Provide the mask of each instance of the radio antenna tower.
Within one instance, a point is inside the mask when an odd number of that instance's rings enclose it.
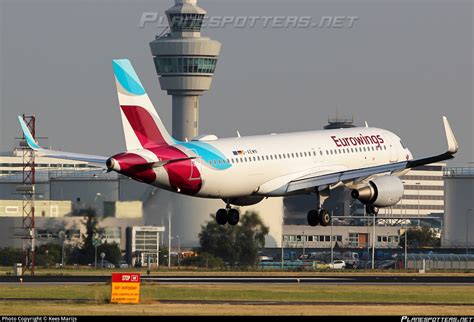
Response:
[[[23,154],[22,185],[17,187],[17,192],[23,196],[22,209],[22,228],[23,232],[20,237],[23,239],[24,261],[22,268],[22,275],[24,275],[27,270],[31,270],[31,275],[34,275],[35,269],[35,207],[34,203],[35,199],[35,152],[29,147],[23,134],[19,144]],[[22,117],[34,139],[36,138],[35,127],[35,116],[28,116],[23,113]]]

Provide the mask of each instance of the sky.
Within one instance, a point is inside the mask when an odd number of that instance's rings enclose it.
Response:
[[[445,115],[449,118],[461,148],[455,160],[449,162],[449,166],[465,166],[474,161],[473,150],[473,1],[401,1],[333,0],[329,1],[287,0],[198,0],[198,5],[207,11],[208,17],[257,16],[310,17],[315,23],[328,16],[357,17],[351,28],[304,28],[265,26],[261,23],[241,28],[231,25],[203,28],[202,35],[220,41],[222,46],[211,89],[200,98],[200,132],[225,137],[235,136],[238,129],[242,135],[289,132],[322,129],[329,117],[340,115],[353,116],[355,123],[385,128],[398,134],[416,157],[444,152],[446,144],[441,117]],[[34,114],[37,118],[37,136],[48,137],[42,144],[66,151],[104,155],[112,155],[125,149],[111,62],[115,58],[129,58],[165,124],[171,127],[171,97],[160,89],[148,43],[164,29],[156,24],[139,25],[143,13],[156,12],[160,15],[173,4],[173,0],[104,0],[100,1],[50,0],[0,0],[0,151],[12,150],[20,131],[15,115]]]

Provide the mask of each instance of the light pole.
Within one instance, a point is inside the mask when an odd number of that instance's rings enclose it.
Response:
[[[407,268],[407,247],[408,231],[406,221],[405,219],[405,248],[404,246],[405,250],[405,254],[404,263],[405,271]]]
[[[284,236],[282,233],[282,237],[281,252],[281,268],[283,271],[284,265]]]
[[[366,212],[366,204],[363,205],[364,209],[364,217],[366,218],[365,223],[366,221],[367,231],[367,237],[366,241],[367,249],[367,261],[368,263],[370,251],[370,243],[369,238],[370,234],[369,225],[369,221],[368,216]],[[365,268],[364,266],[365,269],[369,267],[368,266],[366,262]]]
[[[334,257],[333,250],[334,246],[332,245],[334,245],[333,240],[333,222],[334,210],[333,212],[332,210],[333,214],[331,217],[331,263],[335,262],[334,261]]]
[[[306,242],[305,233],[303,229],[302,241],[303,243],[303,261],[305,258],[305,240]]]
[[[468,216],[471,211],[473,211],[473,208],[469,208],[466,212],[466,255],[470,254],[469,253],[468,241],[469,231],[469,216]]]
[[[178,235],[174,237],[176,237],[177,238],[178,242],[178,249],[177,256],[178,268],[180,265],[180,236]]]
[[[420,226],[420,182],[416,182],[415,185],[417,185],[418,199],[418,226]]]
[[[168,247],[168,266],[169,270],[171,266],[171,230],[171,213],[172,212],[168,211]]]
[[[94,199],[94,205],[96,213],[97,216],[99,213],[97,205],[97,198],[100,196],[102,196],[100,192],[96,193],[96,195]]]
[[[407,240],[408,236],[407,229],[407,221],[408,220],[404,219],[405,229],[404,254],[405,254],[404,259],[404,265],[405,271],[407,268]],[[401,204],[401,210],[400,214],[403,215],[404,213],[406,217],[406,208],[404,208],[403,203],[403,197],[402,195]],[[402,181],[402,184],[405,185],[406,181]],[[405,213],[404,211],[405,209]]]
[[[375,267],[374,263],[375,257],[375,233],[376,235],[375,226],[376,222],[375,215],[375,211],[373,211],[373,228],[372,245],[372,271]]]
[[[97,268],[97,247],[100,243],[100,239],[95,236],[94,238],[93,236],[92,242],[95,249],[95,255],[94,266],[96,270]]]
[[[404,209],[403,205],[403,201],[404,197],[402,193],[402,197],[400,201],[401,202],[400,205],[400,215],[403,215]],[[405,181],[402,181],[403,186],[405,185]]]
[[[61,261],[61,267],[64,268],[64,247],[65,239],[66,235],[64,231],[60,231],[59,233],[59,237],[61,240],[62,244]]]

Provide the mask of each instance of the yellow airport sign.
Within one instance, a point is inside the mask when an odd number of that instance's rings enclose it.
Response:
[[[139,303],[140,299],[140,273],[112,273],[112,278],[111,303]]]

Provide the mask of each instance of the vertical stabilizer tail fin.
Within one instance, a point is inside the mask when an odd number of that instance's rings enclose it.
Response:
[[[113,65],[118,97],[121,111],[121,115],[127,150],[132,150],[173,144],[174,141],[166,129],[147,94],[136,73],[131,63],[128,59],[114,59]]]

